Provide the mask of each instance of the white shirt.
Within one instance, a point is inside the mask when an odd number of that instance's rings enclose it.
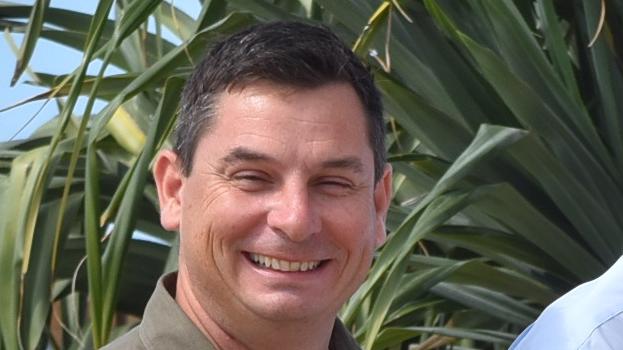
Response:
[[[537,320],[522,333],[511,346],[508,350],[536,350],[540,349],[557,350],[606,350],[623,349],[623,256],[609,270],[595,280],[583,284],[575,288],[555,301],[544,310]]]

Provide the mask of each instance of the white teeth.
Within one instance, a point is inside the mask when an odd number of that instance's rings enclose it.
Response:
[[[285,272],[294,271],[292,272],[301,271],[310,271],[316,269],[319,265],[321,261],[291,261],[281,260],[271,257],[253,253],[252,252],[249,256],[253,262],[262,267]]]

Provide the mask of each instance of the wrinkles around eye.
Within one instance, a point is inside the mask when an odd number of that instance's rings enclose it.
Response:
[[[273,182],[269,175],[259,171],[250,171],[246,170],[237,172],[229,176],[230,181],[236,186],[244,190],[251,191],[258,191],[266,189],[272,186]]]

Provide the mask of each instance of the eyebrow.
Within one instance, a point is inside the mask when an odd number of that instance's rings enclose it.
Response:
[[[236,147],[220,160],[224,163],[229,164],[233,164],[244,161],[259,161],[278,162],[275,158],[269,155],[243,147]],[[321,163],[322,168],[339,169],[344,169],[353,171],[357,173],[363,173],[364,167],[362,161],[358,157],[352,156],[348,156],[346,157],[326,160]]]
[[[266,154],[259,152],[243,147],[234,147],[226,156],[221,159],[224,163],[230,164],[235,163],[242,161],[267,161],[276,162],[276,159]]]
[[[322,165],[325,168],[329,168],[344,169],[351,170],[357,173],[362,173],[364,167],[362,162],[359,158],[355,157],[347,157],[343,158],[331,159],[323,162]]]

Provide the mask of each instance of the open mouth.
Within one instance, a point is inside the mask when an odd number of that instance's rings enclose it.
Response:
[[[244,253],[252,263],[261,268],[284,272],[306,272],[315,270],[322,266],[325,261],[324,260],[302,261],[289,261],[254,253]]]

